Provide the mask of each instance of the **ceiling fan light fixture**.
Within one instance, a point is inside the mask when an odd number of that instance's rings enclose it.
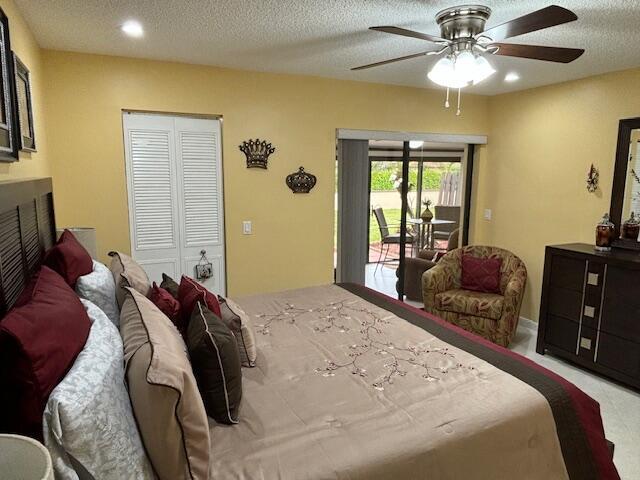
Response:
[[[444,57],[438,60],[427,76],[430,80],[438,85],[450,88],[464,88],[469,82],[465,79],[461,79],[457,73],[454,65],[454,61],[449,57]]]
[[[584,49],[521,44],[502,43],[503,40],[575,21],[579,18],[574,12],[556,5],[549,6],[487,29],[485,25],[491,14],[491,8],[480,5],[462,5],[443,10],[436,14],[436,21],[440,28],[440,37],[395,26],[383,26],[369,27],[373,30],[426,41],[438,46],[438,50],[431,50],[403,56],[356,67],[351,70],[361,70],[425,56],[446,54],[435,63],[427,75],[432,82],[447,89],[447,94],[444,106],[449,109],[449,89],[458,89],[458,102],[457,115],[460,114],[461,89],[470,85],[476,85],[494,75],[496,71],[486,58],[490,55],[531,59],[565,64],[576,60],[584,53]],[[506,82],[515,81],[520,77],[510,72],[505,78]]]
[[[476,64],[474,77],[473,80],[473,84],[476,85],[481,82],[493,75],[496,71],[492,66],[487,59],[482,56],[477,56],[475,63]]]
[[[476,70],[476,59],[471,51],[465,50],[458,54],[455,60],[454,68],[456,77],[461,81],[470,82],[475,78]]]

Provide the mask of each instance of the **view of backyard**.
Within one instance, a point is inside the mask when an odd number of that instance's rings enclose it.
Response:
[[[401,182],[402,162],[380,161],[372,160],[371,165],[371,182],[369,226],[369,262],[377,262],[380,255],[381,243],[381,234],[373,209],[378,207],[382,208],[391,234],[398,233],[400,228],[401,206],[400,186]],[[448,173],[460,174],[460,162],[424,162],[421,197],[423,202],[427,200],[431,201],[431,211],[434,212],[434,206],[438,204],[443,176]],[[419,216],[424,207],[417,199],[418,173],[418,162],[411,162],[409,172],[409,186],[407,219]],[[398,258],[399,245],[391,245],[388,254],[388,258]],[[407,245],[407,255],[410,254],[410,245]]]
[[[401,200],[400,193],[402,162],[371,161],[371,190],[370,203],[371,209],[369,221],[369,261],[378,261],[381,245],[381,236],[379,227],[372,208],[382,207],[391,234],[399,231],[401,212]],[[447,173],[460,173],[460,163],[456,162],[427,162],[423,163],[421,202],[417,200],[418,172],[417,162],[411,162],[409,172],[409,186],[407,219],[419,216],[424,207],[422,201],[431,200],[431,211],[438,202],[443,175]],[[393,246],[389,252],[389,258],[398,258],[398,246]]]

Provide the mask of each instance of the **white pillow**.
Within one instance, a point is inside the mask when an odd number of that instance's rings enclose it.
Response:
[[[128,393],[125,385],[123,355],[123,344],[118,330],[98,307],[86,300],[81,300],[92,322],[87,342],[68,373],[52,392],[46,404],[43,421],[44,444],[51,453],[56,479],[154,479],[153,470],[146,456],[133,414]]]
[[[100,308],[115,325],[119,327],[119,320],[120,312],[116,301],[115,288],[115,283],[111,271],[103,264],[94,260],[93,263],[93,271],[89,274],[79,277],[77,281],[75,289],[79,297],[88,300]]]

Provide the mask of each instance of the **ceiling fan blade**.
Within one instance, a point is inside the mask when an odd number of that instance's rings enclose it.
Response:
[[[370,27],[370,30],[378,31],[392,34],[415,38],[432,42],[440,43],[441,42],[448,43],[448,41],[440,37],[435,36],[398,27],[390,26],[376,26],[374,27]]]
[[[489,37],[493,40],[501,40],[532,32],[577,20],[576,14],[569,10],[559,6],[553,5],[512,20],[484,31],[482,34]]]
[[[429,53],[427,50],[426,52],[422,52],[392,59],[382,61],[356,67],[350,69],[353,71],[362,70],[379,66],[392,63],[410,59],[425,56]]]
[[[492,43],[488,45],[500,47],[495,54],[496,55],[533,59],[561,63],[569,63],[577,59],[584,53],[584,49],[580,49],[556,47],[500,43]]]

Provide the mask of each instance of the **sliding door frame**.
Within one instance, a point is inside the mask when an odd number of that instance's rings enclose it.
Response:
[[[462,187],[462,196],[463,216],[461,224],[462,231],[461,246],[468,245],[469,237],[474,161],[474,157],[477,151],[476,146],[488,144],[488,136],[480,134],[452,134],[413,132],[402,132],[367,130],[345,129],[337,128],[336,133],[336,140],[386,140],[403,142],[403,157],[392,160],[402,160],[401,213],[401,236],[398,278],[398,299],[404,302],[404,278],[406,251],[407,229],[407,222],[406,217],[408,206],[409,165],[411,158],[411,153],[408,141],[415,140],[421,140],[427,142],[457,143],[466,145],[465,153],[460,160],[464,171],[464,183]],[[371,188],[370,184],[371,168],[369,165],[369,198],[368,202],[370,215],[371,206],[370,201]],[[421,208],[417,204],[417,214]],[[367,231],[367,243],[370,235]],[[384,157],[379,160],[388,160]]]
[[[467,149],[466,161],[463,166],[464,170],[464,183],[462,203],[464,208],[463,214],[462,237],[461,246],[465,246],[468,245],[469,239],[470,217],[471,213],[471,203],[475,149],[475,144],[468,144]]]
[[[407,220],[409,181],[409,169],[410,147],[409,141],[405,140],[403,143],[402,170],[401,197],[402,204],[401,209],[400,234],[399,264],[398,269],[398,286],[397,291],[399,300],[404,302],[404,280],[406,253]]]

